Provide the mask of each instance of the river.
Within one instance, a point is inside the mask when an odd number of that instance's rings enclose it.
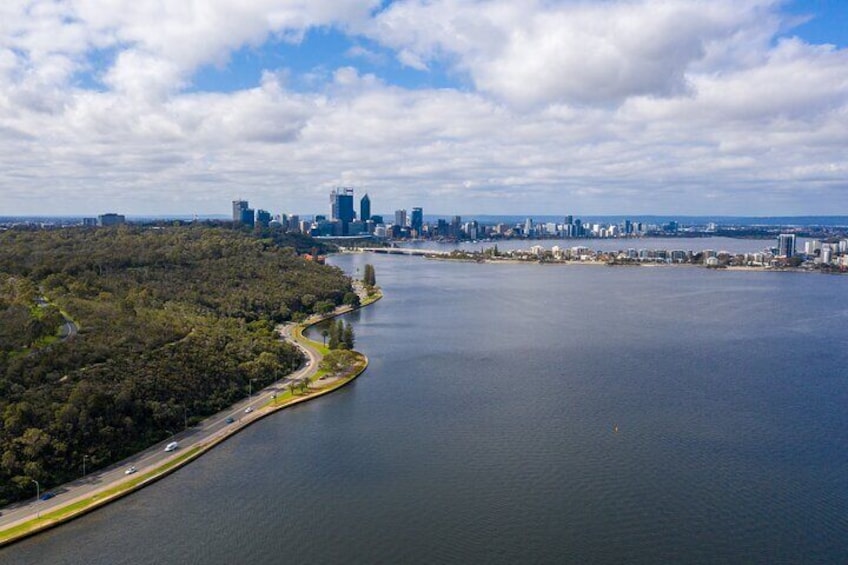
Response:
[[[848,277],[814,274],[712,271],[693,267],[630,268],[449,262],[410,257],[349,254],[331,260],[352,274],[372,262],[386,298],[352,315],[358,347],[372,359],[368,371],[352,385],[328,397],[268,417],[165,480],[75,522],[0,551],[0,562],[20,564],[257,563],[753,563],[848,562],[848,304]]]

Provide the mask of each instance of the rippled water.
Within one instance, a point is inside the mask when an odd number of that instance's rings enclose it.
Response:
[[[778,273],[715,272],[696,268],[613,268],[590,266],[485,265],[366,255],[337,257],[333,260],[351,273],[371,261],[387,294],[381,302],[353,316],[359,348],[371,357],[371,367],[355,384],[327,398],[276,415],[251,428],[168,479],[74,523],[0,551],[0,563],[604,563],[848,562],[848,303],[848,277]]]

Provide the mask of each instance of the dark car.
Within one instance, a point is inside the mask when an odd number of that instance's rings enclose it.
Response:
[[[40,496],[40,500],[45,501],[50,499],[57,495],[55,495],[55,493],[50,492],[46,492]]]
[[[228,424],[230,424],[234,422],[234,419],[231,417],[227,417],[225,421]]]

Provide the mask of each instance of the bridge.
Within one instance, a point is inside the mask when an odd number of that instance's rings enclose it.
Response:
[[[392,247],[353,247],[348,250],[356,252],[370,252],[380,254],[419,256],[443,256],[450,255],[451,251],[444,251],[428,249],[402,248]]]

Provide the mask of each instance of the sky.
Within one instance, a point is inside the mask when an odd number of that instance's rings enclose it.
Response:
[[[330,190],[342,185],[370,195],[375,214],[421,205],[426,214],[511,214],[848,215],[848,2],[841,0],[218,0],[4,0],[0,5],[0,215],[94,215],[113,211],[130,215],[229,214],[234,198],[274,213],[328,213]]]

